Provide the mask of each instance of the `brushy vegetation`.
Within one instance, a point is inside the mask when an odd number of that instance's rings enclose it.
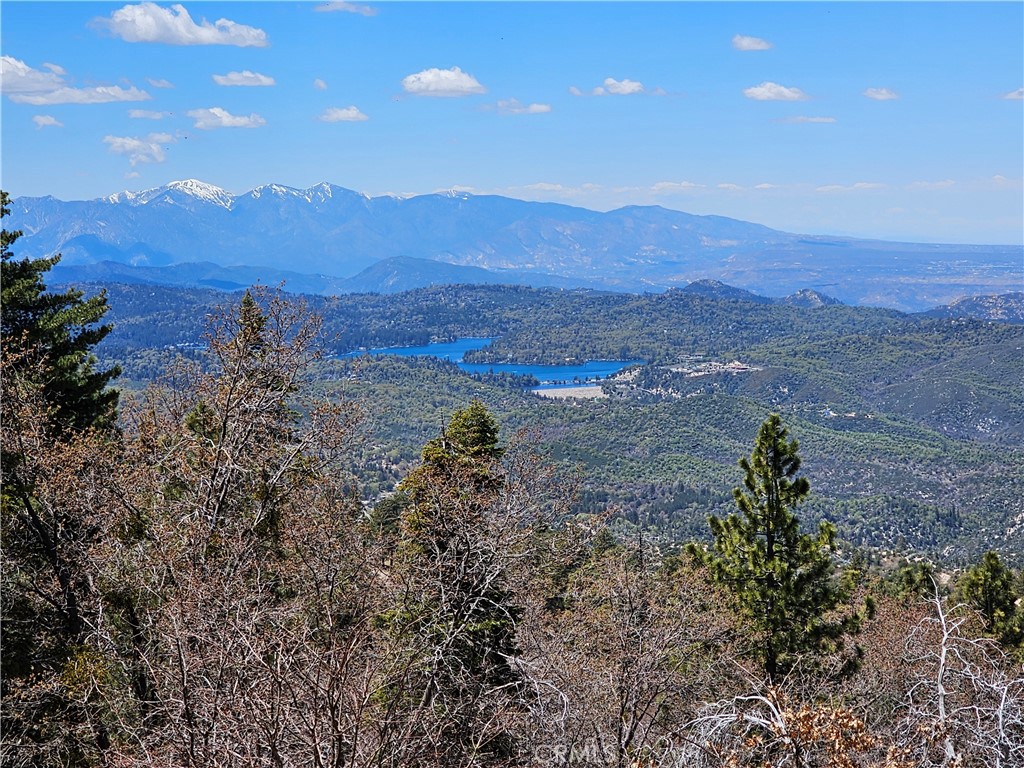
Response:
[[[475,394],[483,392],[513,410],[527,395],[470,379],[437,362],[324,361],[324,327],[318,315],[278,293],[255,291],[213,317],[201,345],[143,391],[123,393],[116,424],[105,370],[89,354],[93,335],[70,358],[27,339],[8,318],[51,295],[41,290],[4,295],[2,352],[3,532],[1,761],[10,766],[635,766],[1015,766],[1024,762],[1023,577],[993,551],[950,579],[923,562],[880,561],[875,549],[839,556],[831,524],[801,534],[796,508],[811,509],[801,457],[813,458],[816,440],[790,441],[814,422],[769,416],[753,401],[725,396],[714,461],[689,458],[667,498],[707,515],[725,503],[742,514],[710,520],[714,544],[679,550],[646,528],[609,528],[616,510],[546,446],[571,446],[550,438],[561,413],[594,411],[553,403],[534,429],[508,429]],[[452,383],[442,396],[429,388],[407,404],[435,422],[416,461],[381,457],[380,478],[401,471],[401,482],[370,505],[362,503],[355,469],[365,470],[366,445],[385,423],[371,401],[337,397],[338,387],[364,383],[370,370],[399,396],[411,370]],[[76,328],[97,329],[103,305],[65,293],[61,300],[90,311],[46,319],[51,339]],[[639,418],[652,407],[622,396],[598,404]],[[53,396],[80,387],[90,396],[56,409]],[[5,235],[4,268],[32,266],[14,261]],[[579,513],[580,498],[589,495],[591,513]]]

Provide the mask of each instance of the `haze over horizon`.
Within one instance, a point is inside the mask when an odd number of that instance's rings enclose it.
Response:
[[[923,242],[1019,244],[1024,240],[1024,39],[1024,6],[1019,3],[654,3],[507,3],[191,2],[184,4],[4,3],[3,12],[2,184],[11,194],[87,200],[194,177],[237,195],[271,182],[306,190],[321,180],[373,196],[425,194],[447,189],[569,204],[598,211],[641,204],[745,220],[788,232]]]

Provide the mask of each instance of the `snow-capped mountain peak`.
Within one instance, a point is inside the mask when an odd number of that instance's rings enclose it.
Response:
[[[181,192],[197,199],[227,208],[231,208],[234,198],[230,193],[216,186],[194,179],[189,179],[180,181],[173,181],[167,184],[163,189]]]

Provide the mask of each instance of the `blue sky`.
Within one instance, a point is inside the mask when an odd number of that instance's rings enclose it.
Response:
[[[238,194],[267,182],[305,188],[323,180],[373,195],[426,193],[446,189],[563,202],[601,210],[635,204],[735,217],[790,231],[943,242],[1020,243],[1024,237],[1024,3],[997,3],[429,3],[268,2],[100,3],[5,2],[0,6],[0,46],[3,55],[2,186],[12,194],[87,199],[194,177]]]

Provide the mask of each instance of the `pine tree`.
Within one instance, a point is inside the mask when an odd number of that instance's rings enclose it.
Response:
[[[70,289],[62,293],[48,292],[42,276],[60,260],[60,254],[48,258],[16,260],[10,247],[23,233],[4,229],[0,234],[0,324],[6,375],[29,375],[40,387],[44,403],[50,409],[49,422],[56,437],[66,430],[81,430],[89,427],[110,428],[114,422],[119,394],[107,385],[121,372],[115,367],[103,371],[95,370],[96,359],[91,350],[113,329],[111,325],[97,325],[108,309],[104,292],[84,300],[81,291]],[[9,215],[9,196],[0,190],[0,219]]]
[[[0,230],[0,360],[3,395],[0,401],[2,488],[2,521],[4,588],[2,596],[2,684],[5,746],[18,745],[12,753],[28,764],[42,764],[57,760],[66,765],[102,764],[111,740],[94,691],[75,690],[81,671],[95,668],[91,635],[99,605],[93,550],[102,537],[96,500],[104,495],[98,481],[111,457],[118,393],[107,386],[119,369],[96,371],[92,349],[112,328],[98,324],[107,308],[103,294],[84,300],[80,291],[47,292],[43,277],[61,257],[15,260],[11,248],[22,232]],[[0,219],[10,215],[8,195],[0,190]]]
[[[791,511],[810,493],[809,481],[797,475],[801,463],[796,439],[790,440],[778,414],[773,414],[761,425],[751,457],[738,461],[745,474],[743,487],[734,488],[734,496],[741,515],[733,513],[726,518],[708,517],[715,544],[708,552],[691,545],[690,549],[709,569],[714,579],[732,593],[740,616],[754,632],[757,644],[751,654],[762,664],[768,681],[776,683],[789,672],[802,654],[832,650],[843,634],[853,628],[850,620],[831,621],[825,616],[837,606],[842,596],[833,576],[834,526],[822,521],[816,535],[800,534],[798,517]]]
[[[1024,615],[1017,606],[1018,595],[1014,587],[1014,572],[1004,564],[996,551],[989,551],[984,554],[980,563],[966,571],[957,581],[955,589],[956,597],[979,611],[985,621],[985,632],[997,638],[1009,648],[1024,654]]]
[[[516,654],[515,633],[519,611],[512,601],[507,583],[508,553],[502,547],[499,493],[503,480],[498,441],[499,425],[483,404],[477,401],[456,412],[440,436],[425,444],[422,464],[401,483],[399,490],[404,495],[394,567],[401,585],[398,602],[386,618],[394,643],[411,651],[408,667],[414,674],[392,687],[404,691],[406,716],[425,740],[413,743],[416,751],[429,752],[440,765],[484,764],[511,749],[501,716],[518,690],[519,676],[511,661]],[[423,712],[429,711],[440,720],[431,725]]]

